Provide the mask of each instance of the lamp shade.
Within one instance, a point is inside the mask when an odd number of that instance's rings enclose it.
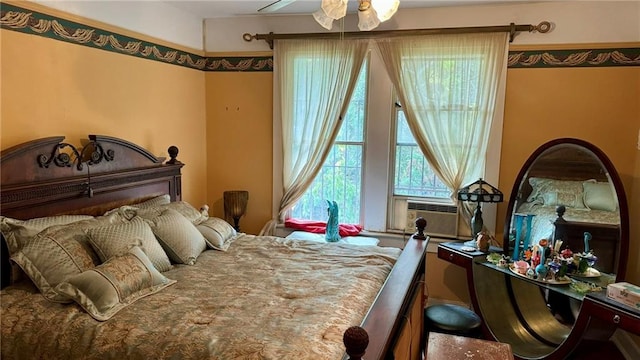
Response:
[[[358,13],[359,19],[358,28],[363,31],[369,31],[375,28],[380,24],[380,20],[378,19],[374,9],[370,6],[363,10],[359,10]]]
[[[332,19],[336,20],[341,18],[345,16],[347,11],[347,6],[348,0],[322,0],[321,6],[321,10],[323,10],[326,15]]]
[[[457,196],[458,200],[482,203],[480,202],[491,203],[498,203],[503,201],[503,193],[499,190],[481,178],[479,180],[460,189]]]
[[[235,191],[225,191],[223,195],[224,195],[224,211],[226,216],[233,218],[239,218],[245,214],[248,201],[248,191],[237,190]]]
[[[332,28],[333,23],[334,19],[328,16],[323,9],[320,9],[313,13],[313,16],[317,23],[321,25],[323,27],[328,30],[331,30]]]
[[[399,0],[371,0],[371,5],[375,11],[380,22],[384,22],[390,19],[396,12],[399,6],[400,2]]]

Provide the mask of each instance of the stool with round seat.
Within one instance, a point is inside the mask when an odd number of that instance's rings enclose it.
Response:
[[[427,307],[424,312],[425,316],[425,333],[432,331],[437,332],[477,338],[481,336],[480,328],[481,320],[477,314],[470,310],[462,306],[450,304],[440,304]]]

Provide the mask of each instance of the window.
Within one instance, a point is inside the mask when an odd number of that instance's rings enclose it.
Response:
[[[338,203],[340,211],[339,219],[340,223],[359,223],[368,231],[379,232],[404,232],[406,224],[407,199],[422,198],[442,204],[451,204],[452,190],[447,188],[431,169],[410,131],[402,108],[396,105],[397,99],[383,63],[376,49],[372,49],[360,75],[345,118],[336,141],[321,171],[305,194],[292,209],[289,214],[293,218],[327,221],[327,200],[334,200]],[[497,174],[499,163],[499,149],[490,145],[488,152],[487,172]],[[457,105],[446,105],[441,111],[453,114],[462,110]],[[500,136],[501,120],[494,122],[492,132]],[[500,144],[499,137],[490,143]],[[474,91],[468,88],[464,91]]]
[[[310,187],[302,198],[296,203],[291,212],[292,217],[301,219],[326,220],[327,216],[327,200],[336,201],[339,209],[339,219],[341,223],[360,223],[361,215],[361,208],[364,144],[365,115],[367,92],[367,63],[365,62],[360,73],[339,133],[333,146],[319,173]]]
[[[368,87],[367,77],[369,68],[365,62],[355,88],[343,123],[334,145],[317,177],[305,194],[296,204],[290,212],[290,217],[323,221],[327,219],[327,200],[336,201],[340,210],[339,217],[341,223],[363,223],[362,208],[363,186],[363,172],[365,165],[365,131],[368,125],[366,120]],[[449,199],[451,192],[438,178],[430,168],[408,127],[405,116],[400,107],[396,107],[395,115],[398,119],[393,123],[390,115],[385,121],[388,125],[387,133],[396,137],[395,152],[386,150],[388,154],[395,155],[395,168],[388,175],[393,175],[393,186],[388,197],[411,198],[427,197]],[[392,150],[389,141],[383,144],[376,141],[373,146],[386,148]],[[392,131],[390,124],[396,123],[396,129]],[[381,197],[386,197],[389,191],[385,191]],[[371,162],[377,162],[376,155]],[[377,191],[376,196],[380,195]]]
[[[438,177],[433,171],[426,160],[408,126],[406,118],[400,106],[396,104],[396,132],[394,179],[393,196],[418,197],[443,198],[447,199],[451,196],[451,191]]]

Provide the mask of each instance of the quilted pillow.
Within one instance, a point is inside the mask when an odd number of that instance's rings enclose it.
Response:
[[[610,183],[606,182],[586,182],[583,184],[584,190],[584,194],[583,201],[587,208],[594,210],[614,211],[618,208],[617,199]]]
[[[170,194],[164,194],[139,203],[137,203],[130,205],[124,205],[127,206],[134,207],[144,209],[155,207],[161,205],[167,204],[171,202]],[[119,208],[112,209],[106,212],[104,215],[108,215],[119,211],[121,207],[117,207]]]
[[[196,225],[204,221],[209,217],[207,211],[208,207],[202,210],[198,210],[189,203],[182,201],[178,201],[146,208],[141,208],[134,206],[123,206],[119,208],[119,213],[124,217],[131,219],[136,216],[139,216],[145,219],[151,219],[161,215],[165,210],[170,209],[175,210],[189,220],[192,224]]]
[[[191,265],[195,264],[197,257],[206,249],[206,245],[204,237],[192,223],[180,213],[172,209],[167,209],[158,216],[147,220],[150,225],[153,232],[171,260],[177,263]]]
[[[143,250],[148,257],[155,268],[162,272],[166,271],[172,268],[169,258],[161,246],[156,239],[149,225],[143,220],[139,218],[135,218],[127,223],[113,225],[89,229],[87,233],[89,237],[89,241],[92,246],[98,255],[102,262],[126,252],[131,246],[140,244]]]
[[[84,230],[92,226],[97,226],[101,222],[94,220],[86,220],[66,225],[50,227],[39,233],[32,239],[19,251],[12,256],[11,260],[22,269],[38,288],[45,298],[51,301],[64,303],[70,301],[67,297],[59,294],[54,290],[55,286],[71,275],[79,274],[83,271],[94,267],[100,263],[98,257],[86,240],[86,236]]]
[[[204,235],[208,247],[218,250],[225,251],[228,249],[231,243],[235,238],[237,234],[236,230],[227,222],[222,219],[214,217],[210,217],[205,221],[197,225],[197,229]]]
[[[83,215],[62,215],[58,216],[44,217],[25,220],[20,220],[9,218],[4,216],[0,216],[0,229],[5,238],[9,251],[9,255],[18,251],[34,236],[41,231],[51,226],[58,225],[63,225],[83,220],[93,219],[93,216]]]
[[[169,204],[171,201],[170,195],[168,194],[163,194],[165,195],[158,196],[156,197],[143,202],[132,205],[132,206],[145,209],[145,208],[149,208],[156,207],[156,206]]]
[[[167,278],[157,270],[143,251],[135,245],[125,253],[119,255],[94,268],[68,278],[56,287],[56,291],[65,295],[77,303],[96,320],[103,321],[107,320],[124,308],[141,298],[155,293],[170,285],[174,284],[176,281]]]
[[[548,206],[555,206],[562,205],[577,209],[586,209],[583,200],[583,183],[586,181],[560,180],[543,178],[531,177],[529,182],[533,189],[526,202],[532,202]],[[595,182],[595,180],[588,180],[585,182]]]

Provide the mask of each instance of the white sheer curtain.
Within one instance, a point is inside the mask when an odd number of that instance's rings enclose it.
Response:
[[[390,77],[397,92],[411,130],[419,146],[431,166],[445,184],[454,191],[484,175],[486,155],[490,129],[495,111],[503,107],[496,104],[499,87],[504,84],[503,68],[507,65],[508,33],[481,33],[474,34],[433,35],[376,39],[377,44]],[[466,207],[463,216],[470,219],[470,208]]]
[[[280,203],[277,217],[267,223],[259,234],[272,234],[278,221],[282,220],[285,213],[304,193],[320,170],[337,136],[368,47],[368,40],[318,39],[295,39],[291,40],[276,40],[274,47],[274,66],[278,68],[278,76],[274,80],[278,82],[275,87],[280,89],[280,112],[282,128],[283,180],[283,194]]]

